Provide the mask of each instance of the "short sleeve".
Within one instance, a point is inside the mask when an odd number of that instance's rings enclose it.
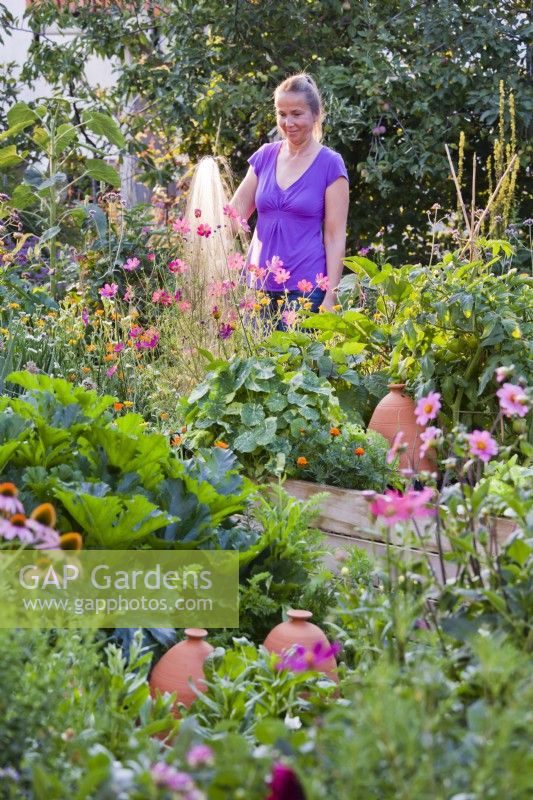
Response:
[[[329,159],[326,176],[326,188],[340,177],[344,177],[348,181],[348,174],[342,156],[335,152],[331,151],[331,158]]]
[[[252,166],[257,176],[259,176],[264,166],[266,150],[266,145],[263,145],[248,159],[248,163]]]

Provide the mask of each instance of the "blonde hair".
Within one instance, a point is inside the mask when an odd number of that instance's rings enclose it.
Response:
[[[317,86],[313,78],[306,73],[299,73],[287,78],[278,85],[273,94],[274,102],[276,102],[280,93],[287,92],[301,93],[305,96],[306,102],[315,118],[315,123],[313,129],[313,136],[317,141],[321,141],[322,137],[322,124],[324,117],[324,112],[322,99]]]

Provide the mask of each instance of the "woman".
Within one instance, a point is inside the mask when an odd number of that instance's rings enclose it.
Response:
[[[248,160],[251,166],[230,203],[241,218],[248,219],[257,208],[257,223],[247,261],[267,272],[261,287],[270,295],[272,311],[285,308],[284,299],[296,304],[299,297],[305,296],[316,312],[321,305],[330,311],[335,304],[345,250],[346,226],[349,198],[347,173],[342,157],[321,143],[323,110],[320,95],[313,79],[303,73],[287,78],[274,91],[277,125],[282,140],[263,145]]]

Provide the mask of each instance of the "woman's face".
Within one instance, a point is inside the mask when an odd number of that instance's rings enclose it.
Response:
[[[312,112],[306,100],[305,94],[300,92],[280,92],[277,97],[275,103],[278,127],[283,137],[291,143],[296,145],[303,144],[313,136],[313,129],[316,121],[316,117]]]

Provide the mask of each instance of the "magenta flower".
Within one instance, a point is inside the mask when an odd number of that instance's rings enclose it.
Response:
[[[380,136],[386,133],[386,127],[382,125],[378,125],[372,129],[372,134],[375,136]]]
[[[107,377],[112,377],[117,371],[117,365],[114,365],[107,369],[106,373]]]
[[[135,347],[137,350],[150,349],[154,349],[157,345],[160,338],[160,334],[153,328],[149,328],[145,331],[139,336],[135,342]]]
[[[240,222],[240,226],[242,230],[248,233],[251,229],[246,219],[241,217]]]
[[[274,281],[278,284],[282,284],[289,280],[291,273],[287,270],[283,268],[279,268],[273,272]]]
[[[142,327],[138,325],[134,325],[130,330],[130,334],[129,332],[130,337],[134,339],[138,337],[143,333],[143,329]]]
[[[436,510],[427,506],[433,496],[433,490],[428,487],[421,491],[409,490],[405,495],[393,490],[388,490],[384,494],[376,496],[370,505],[370,511],[374,516],[382,519],[386,525],[390,526],[398,522],[421,517],[436,515]]]
[[[283,312],[281,316],[284,324],[288,327],[293,327],[296,323],[298,316],[297,310],[290,309]]]
[[[140,261],[138,258],[134,257],[132,258],[128,258],[124,264],[123,265],[123,269],[127,271],[133,271],[137,269],[140,265]]]
[[[482,461],[486,463],[494,456],[498,454],[499,447],[488,431],[475,430],[467,436],[470,455],[477,457]]]
[[[118,289],[118,285],[114,283],[110,285],[110,284],[106,283],[99,291],[100,297],[113,298],[117,293]]]
[[[295,772],[288,766],[278,762],[273,765],[269,781],[270,787],[270,793],[267,800],[306,800],[304,791],[300,781]]]
[[[403,442],[404,436],[404,431],[398,431],[395,436],[393,440],[392,444],[387,454],[386,459],[387,464],[391,464],[394,460],[398,452],[402,452],[408,446]]]
[[[221,340],[225,340],[229,338],[233,334],[235,330],[233,325],[229,323],[220,323],[218,331],[218,336]]]
[[[362,257],[366,256],[370,250],[370,247],[363,247],[358,250],[358,255]]]
[[[194,210],[194,214],[196,218],[200,218],[202,213],[201,210],[202,209],[197,208]]]
[[[181,217],[174,221],[172,226],[174,231],[182,235],[182,236],[186,236],[190,231],[190,226],[188,221]]]
[[[188,798],[190,793],[195,789],[195,784],[190,775],[184,772],[179,771],[170,765],[163,762],[158,762],[151,767],[151,775],[156,785],[160,787],[169,789],[173,792],[179,792],[182,797],[186,794]]]
[[[304,294],[309,293],[313,290],[313,284],[309,281],[305,279],[301,279],[297,284],[297,288]]]
[[[120,352],[125,348],[125,344],[122,342],[118,342],[120,343],[115,344],[113,348],[113,350],[115,353],[119,353]]]
[[[125,302],[129,302],[132,298],[133,297],[133,293],[131,289],[129,287],[124,294],[123,298]]]
[[[84,325],[87,326],[89,322],[89,318],[88,309],[84,308],[81,315],[81,318]]]
[[[507,417],[515,416],[524,417],[527,413],[529,409],[527,396],[524,390],[521,386],[510,383],[505,383],[496,393],[499,399],[500,409],[503,415]]]
[[[182,291],[178,289],[178,290],[175,291],[174,295],[174,299],[176,303],[177,303],[182,300]]]
[[[323,291],[328,291],[330,287],[329,282],[329,278],[322,273],[318,273],[315,277],[316,286]]]
[[[415,408],[416,420],[417,424],[424,427],[429,421],[436,418],[441,408],[441,404],[440,400],[441,396],[439,392],[431,392],[425,397],[423,397],[418,400]]]
[[[223,206],[223,211],[224,215],[231,219],[239,219],[239,217],[238,213],[231,205],[227,204]]]
[[[199,744],[191,747],[186,756],[188,766],[194,769],[203,766],[211,766],[214,762],[214,752],[207,744]]]
[[[186,272],[189,267],[183,260],[179,259],[171,260],[168,265],[168,269],[174,274],[182,274]]]
[[[147,260],[151,262],[154,262],[156,258],[156,254],[154,253],[151,253],[147,254]]]
[[[206,238],[206,239],[210,237],[212,233],[212,231],[211,227],[207,224],[201,223],[197,228],[197,234]]]
[[[430,448],[433,447],[442,434],[442,430],[436,427],[430,426],[425,429],[420,435],[422,442],[419,453],[421,459],[424,458]]]
[[[286,669],[293,672],[302,672],[310,670],[316,671],[320,671],[321,667],[339,652],[341,648],[340,644],[336,642],[330,645],[326,645],[323,641],[318,641],[312,647],[307,648],[302,645],[296,645],[289,650],[281,654],[280,658],[275,665],[278,670]]]
[[[169,293],[164,290],[156,290],[152,295],[152,302],[160,304],[166,306],[172,305],[174,299]]]

